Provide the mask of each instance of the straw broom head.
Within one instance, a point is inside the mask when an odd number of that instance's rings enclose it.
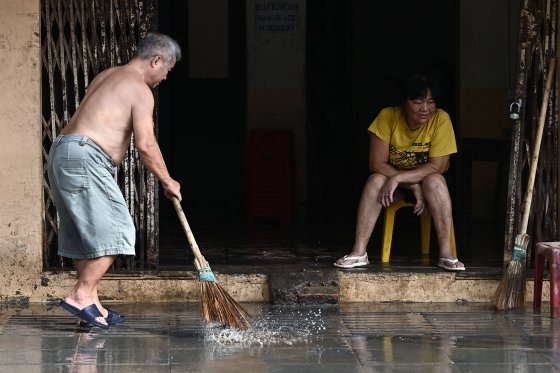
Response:
[[[195,257],[194,263],[199,275],[201,294],[201,309],[202,315],[205,321],[219,323],[226,326],[243,330],[247,329],[250,325],[251,316],[217,283],[217,280],[208,263],[202,255],[191,230],[179,200],[173,196],[171,199],[192,251]]]
[[[216,278],[204,258],[200,259],[195,259],[195,265],[198,269],[199,275],[201,294],[201,311],[203,319],[210,323],[218,323],[228,327],[243,330],[250,328],[250,322],[251,318],[250,314],[229,295],[218,283]]]
[[[250,322],[251,316],[216,282],[201,281],[201,313],[206,322],[221,324],[231,328],[235,328],[241,330],[246,330],[251,326]]]
[[[495,308],[499,310],[520,309],[524,308],[525,304],[526,282],[526,271],[525,258],[530,236],[526,234],[521,234],[516,236],[513,252],[513,256],[506,269],[503,277],[493,297],[492,302]]]

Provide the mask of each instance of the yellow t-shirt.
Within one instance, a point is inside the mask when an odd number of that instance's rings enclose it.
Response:
[[[443,110],[437,108],[426,124],[414,131],[410,130],[406,123],[402,106],[384,108],[369,127],[368,131],[376,135],[382,140],[389,144],[389,163],[396,168],[406,170],[413,169],[428,162],[428,158],[449,155],[457,152],[456,142],[452,125],[449,115]]]

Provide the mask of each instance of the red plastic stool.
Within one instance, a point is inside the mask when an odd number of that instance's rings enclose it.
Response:
[[[249,222],[253,224],[257,219],[272,218],[276,220],[283,226],[289,226],[292,220],[293,194],[294,187],[293,182],[294,167],[293,160],[293,141],[291,131],[280,129],[255,129],[250,132],[248,170],[248,195],[247,193]]]
[[[550,266],[550,310],[552,318],[560,318],[560,242],[540,242],[535,245],[535,263],[534,286],[534,292],[533,307],[534,311],[540,311],[542,294],[542,287],[545,262],[547,259]]]

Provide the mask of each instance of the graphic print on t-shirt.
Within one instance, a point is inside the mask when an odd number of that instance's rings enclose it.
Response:
[[[413,169],[419,166],[428,162],[429,156],[429,151],[415,152],[416,151],[399,150],[391,144],[389,147],[390,157],[390,162],[393,167],[400,169],[407,169],[405,170]]]

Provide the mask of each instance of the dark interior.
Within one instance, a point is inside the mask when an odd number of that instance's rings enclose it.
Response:
[[[347,253],[352,245],[356,210],[364,182],[369,174],[367,158],[369,139],[366,129],[382,107],[398,104],[399,85],[402,79],[414,72],[429,73],[441,81],[443,94],[439,106],[449,112],[458,135],[457,108],[458,2],[445,0],[425,2],[407,2],[406,12],[401,2],[309,0],[306,7],[307,19],[307,204],[303,223],[283,226],[271,220],[249,225],[247,217],[248,137],[246,122],[246,89],[245,6],[237,3],[229,5],[229,77],[222,79],[194,79],[189,77],[188,56],[178,64],[159,89],[158,123],[161,148],[172,176],[182,183],[183,204],[195,236],[204,252],[210,252],[209,262],[225,263],[286,262],[300,257],[331,266],[333,258]],[[468,264],[502,266],[503,229],[498,222],[505,216],[496,212],[496,226],[476,225],[464,211],[470,189],[463,186],[473,183],[468,172],[461,172],[463,139],[457,136],[460,154],[453,156],[448,178],[454,206],[454,220],[460,258]],[[163,267],[177,268],[191,265],[191,256],[171,204],[160,194],[160,262]],[[392,262],[419,263],[419,219],[404,210],[397,215],[393,245]],[[186,52],[188,44],[187,2],[159,0],[159,30],[177,39]],[[381,223],[378,223],[371,240],[371,258],[378,261]],[[432,259],[437,258],[437,241],[432,231]],[[505,186],[495,193],[506,193]],[[262,253],[275,251],[273,256]]]

